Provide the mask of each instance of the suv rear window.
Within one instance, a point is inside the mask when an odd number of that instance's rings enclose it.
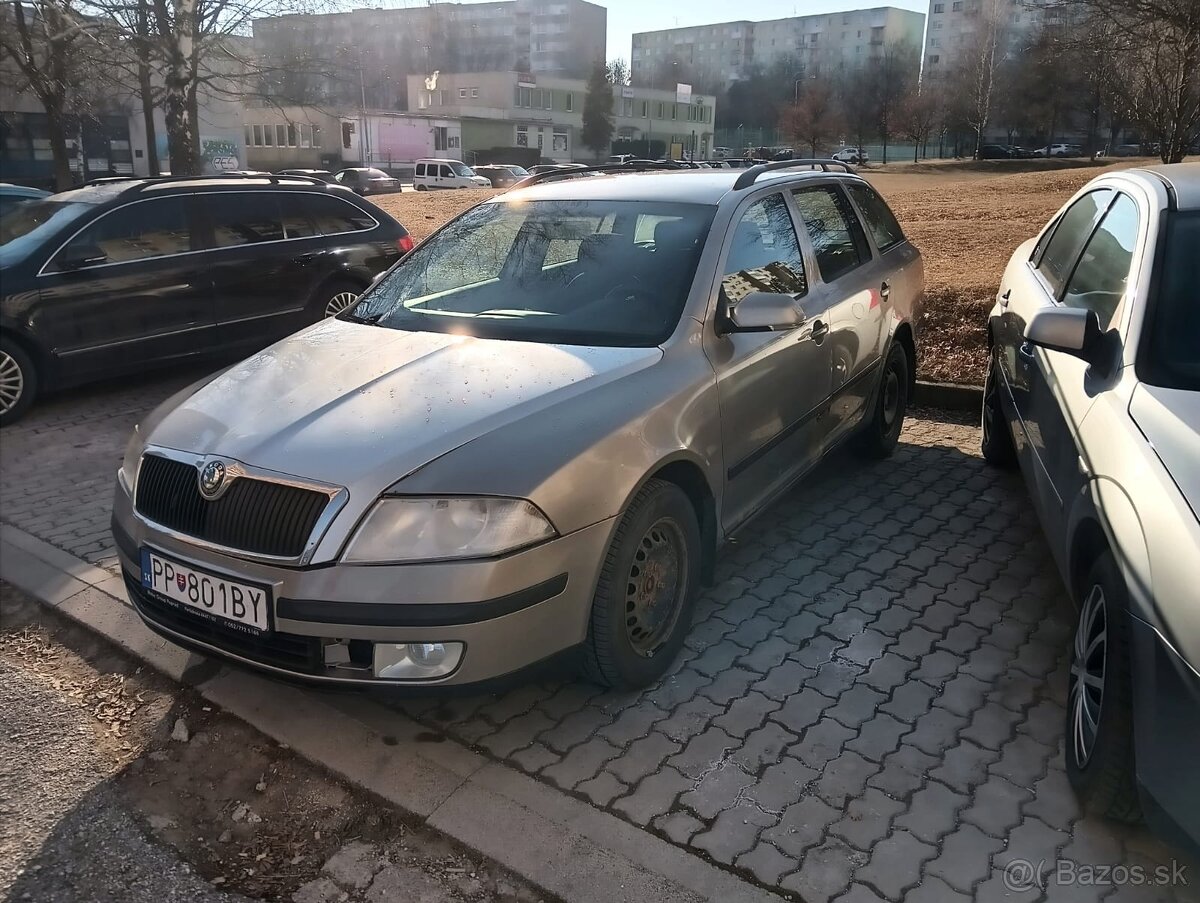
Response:
[[[849,192],[861,211],[863,220],[878,248],[882,252],[904,241],[904,234],[893,213],[883,199],[871,187],[861,184],[852,184],[848,186]]]
[[[378,224],[369,214],[350,203],[330,195],[312,194],[306,193],[302,195],[305,208],[318,233],[326,235],[333,235],[371,229]]]
[[[200,200],[213,229],[213,247],[220,248],[233,247],[281,240],[285,237],[277,197],[267,192],[235,192],[201,195]]]

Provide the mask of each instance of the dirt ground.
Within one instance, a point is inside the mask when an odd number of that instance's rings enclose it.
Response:
[[[1105,170],[1155,162],[1147,160],[1124,160],[1117,164],[1098,165],[1085,161],[1024,161],[904,163],[870,167],[865,173],[887,198],[912,241],[923,251],[926,270],[926,298],[919,372],[924,379],[981,384],[986,358],[985,323],[1004,267],[1016,246],[1033,235],[1078,188]],[[376,202],[405,225],[419,241],[447,220],[497,192],[486,190],[407,193],[382,197]]]
[[[12,587],[0,583],[0,670],[32,688],[6,706],[3,742],[19,742],[24,730],[46,731],[43,721],[54,709],[53,727],[64,732],[55,749],[85,740],[81,751],[63,750],[68,762],[16,765],[20,757],[6,758],[0,769],[6,828],[0,832],[0,897],[15,899],[69,899],[77,901],[168,899],[122,883],[124,872],[150,882],[164,868],[120,857],[182,862],[175,870],[199,876],[212,889],[262,900],[292,900],[297,890],[318,881],[294,899],[314,902],[332,873],[326,863],[339,851],[371,849],[375,872],[404,873],[421,888],[420,900],[432,903],[533,903],[549,897],[492,863],[405,817],[395,808],[331,776],[191,692],[142,667],[90,633],[61,620]],[[88,849],[80,848],[77,836],[109,822],[134,825],[126,831],[142,838],[88,836]],[[87,784],[64,796],[62,785],[81,757],[93,762]],[[358,900],[357,894],[332,887],[327,900]],[[43,703],[24,713],[25,700],[37,695]],[[94,863],[87,849],[105,851]],[[86,831],[74,825],[85,811]]]

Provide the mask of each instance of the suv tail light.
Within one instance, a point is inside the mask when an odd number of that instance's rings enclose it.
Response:
[[[397,246],[401,254],[406,254],[414,248],[415,243],[411,235],[406,234],[397,240]]]

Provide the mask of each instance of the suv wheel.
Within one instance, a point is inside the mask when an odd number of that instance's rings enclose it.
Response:
[[[999,371],[998,349],[993,348],[984,386],[981,420],[981,452],[986,461],[993,466],[1010,469],[1016,462],[1016,453],[1011,430],[1004,413],[1001,402],[1001,377]]]
[[[909,375],[907,356],[904,346],[897,341],[892,341],[875,396],[874,408],[869,412],[858,439],[859,449],[868,456],[878,458],[887,458],[897,445],[908,403]]]
[[[38,383],[37,373],[30,357],[20,346],[8,339],[0,339],[0,426],[12,424],[25,414],[37,393]]]
[[[694,508],[685,493],[675,484],[652,479],[638,492],[620,521],[603,566],[593,601],[587,638],[582,653],[582,670],[587,678],[606,687],[630,689],[646,686],[661,676],[675,659],[688,631],[700,577],[700,533]]]
[[[1142,817],[1134,775],[1132,692],[1129,631],[1126,588],[1111,552],[1106,551],[1092,566],[1082,586],[1078,620],[1072,644],[1066,719],[1066,772],[1086,812],[1133,824]]]

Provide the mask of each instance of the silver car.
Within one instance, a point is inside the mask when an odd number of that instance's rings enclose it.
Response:
[[[983,409],[983,454],[998,465],[1019,462],[1055,558],[1078,609],[1070,666],[1066,761],[1067,774],[1089,810],[1130,821],[1143,814],[1161,831],[1200,839],[1200,526],[1200,165],[1186,164],[1109,173],[1085,185],[1038,236],[1019,247],[1008,265],[988,327],[992,353]]]
[[[129,595],[148,625],[178,643],[280,673],[322,681],[459,684],[493,678],[570,649],[591,679],[618,688],[644,685],[664,673],[684,641],[697,591],[723,541],[848,439],[873,456],[887,456],[896,445],[914,379],[916,304],[924,283],[921,258],[871,185],[834,164],[802,170],[790,162],[744,170],[631,173],[570,180],[557,174],[474,207],[439,230],[368,290],[355,307],[169,399],[135,430],[118,477],[113,525]]]

